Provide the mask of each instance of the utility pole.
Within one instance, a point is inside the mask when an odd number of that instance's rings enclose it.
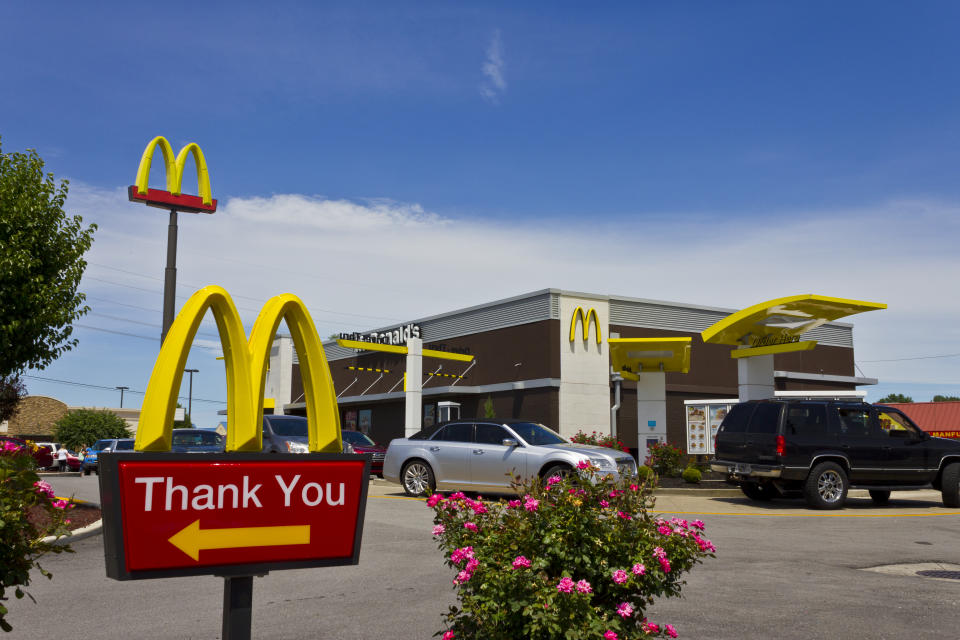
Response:
[[[184,369],[184,372],[189,373],[189,384],[188,403],[188,407],[187,414],[189,417],[192,426],[192,382],[193,374],[200,371],[196,369]]]
[[[120,398],[120,408],[123,408],[123,403],[124,391],[129,389],[129,387],[127,386],[116,386],[115,389],[120,390],[121,395]]]

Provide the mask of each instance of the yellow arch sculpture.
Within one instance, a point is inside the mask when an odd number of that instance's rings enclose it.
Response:
[[[174,413],[189,349],[205,313],[210,308],[216,322],[224,352],[227,388],[227,430],[226,451],[260,451],[262,447],[262,426],[264,385],[272,341],[281,320],[286,320],[299,356],[308,420],[309,451],[342,453],[341,434],[335,389],[320,339],[307,309],[297,296],[288,293],[272,297],[262,309],[247,340],[238,312],[229,294],[220,286],[208,286],[194,293],[183,307],[171,327],[162,346],[147,387],[134,447],[139,451],[170,451]]]
[[[576,325],[578,318],[583,328],[583,338],[586,342],[589,338],[589,330],[591,318],[596,328],[596,342],[599,346],[602,340],[600,323],[596,309],[591,307],[585,314],[581,306],[577,306],[572,315],[570,326],[569,340],[571,343],[575,341]]]
[[[208,170],[202,150],[196,143],[189,143],[181,149],[178,155],[174,157],[172,146],[163,136],[158,136],[149,142],[145,149],[141,159],[137,174],[136,183],[138,193],[142,195],[147,194],[149,177],[154,153],[157,146],[159,146],[165,162],[167,189],[172,195],[180,195],[185,164],[188,154],[192,153],[196,166],[198,186],[198,194],[205,205],[212,205],[212,195]]]

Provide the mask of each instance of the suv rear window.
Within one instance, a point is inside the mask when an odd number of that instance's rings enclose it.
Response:
[[[778,428],[780,413],[782,406],[780,403],[770,402],[759,402],[750,422],[748,431],[751,433],[776,433]]]
[[[745,403],[734,406],[723,421],[721,426],[721,430],[728,433],[745,432],[751,414],[756,405]]]

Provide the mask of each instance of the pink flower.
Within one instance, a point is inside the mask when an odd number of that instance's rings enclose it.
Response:
[[[479,531],[478,530],[478,528],[476,524],[472,522],[465,522],[463,526],[464,526],[464,528],[473,532]]]
[[[465,569],[468,572],[473,573],[479,565],[479,561],[475,558],[470,558],[467,562]]]
[[[618,569],[618,570],[613,571],[612,576],[613,581],[618,584],[622,584],[627,581],[628,577],[626,571]]]
[[[628,618],[632,616],[634,612],[633,607],[627,602],[623,602],[618,606],[617,611],[618,615],[624,618]]]
[[[49,498],[53,498],[55,494],[51,486],[45,481],[40,480],[36,482],[32,485],[36,488],[36,492],[41,495],[46,494]]]
[[[658,633],[659,631],[659,626],[656,624],[652,623],[648,623],[645,628],[645,630],[649,633]]]
[[[462,499],[466,497],[464,493],[459,491],[450,495],[450,499],[455,500]]]
[[[669,561],[665,558],[660,558],[659,561],[662,568],[665,573],[669,573],[671,569],[671,566]]]
[[[610,630],[608,630],[603,634],[603,638],[606,640],[618,640],[618,636],[617,635],[614,631]]]
[[[666,559],[666,553],[663,548],[659,547],[655,547],[653,551],[653,557],[660,559]]]
[[[512,563],[513,569],[525,568],[529,568],[531,565],[531,561],[521,555],[516,557]]]
[[[454,631],[450,630],[446,632],[443,635],[441,640],[453,640],[455,637]]]
[[[465,570],[461,570],[458,574],[454,580],[454,584],[462,584],[470,580],[472,574]]]
[[[631,520],[632,518],[630,515],[622,511],[618,511],[618,516],[623,519],[627,520]]]
[[[691,524],[691,526],[695,527],[701,530],[705,528],[703,521],[699,520],[694,520]]]
[[[603,508],[605,508],[609,507],[609,503],[607,500],[601,499],[599,502],[600,506]]]
[[[70,519],[66,519],[64,520],[65,524],[70,524],[71,522],[71,520]]]
[[[555,484],[561,482],[562,478],[558,475],[554,475],[549,478],[547,482],[547,487],[548,489],[554,485]]]
[[[632,570],[634,574],[639,576],[641,575],[645,575],[646,571],[645,564],[638,563],[633,565]]]
[[[451,555],[451,561],[456,564],[458,564],[464,560],[469,559],[474,557],[474,551],[472,545],[467,547],[461,548],[456,549]]]
[[[431,508],[435,507],[438,503],[442,501],[443,497],[439,494],[433,494],[427,501],[427,506]]]
[[[432,534],[433,536],[437,536],[442,535],[445,531],[445,527],[443,524],[439,524],[434,526],[432,530]]]
[[[56,508],[60,509],[64,509],[68,507],[70,503],[66,500],[52,500],[52,505]]]
[[[592,593],[592,588],[589,582],[585,580],[581,580],[576,583],[576,588],[579,593],[587,594]]]
[[[521,506],[522,502],[519,500],[510,500],[508,503],[508,508],[517,508]]]
[[[537,510],[539,505],[539,501],[533,498],[528,495],[524,504],[525,509],[530,512],[533,512]]]
[[[557,585],[558,592],[567,593],[571,593],[573,590],[575,585],[572,579],[568,577],[563,577]]]
[[[588,461],[582,460],[576,464],[578,470],[583,470],[588,469],[590,465]]]
[[[671,519],[671,522],[679,526],[679,527],[686,528],[688,527],[688,521],[685,519],[681,519],[675,517]]]
[[[671,531],[670,527],[664,524],[665,525],[660,525],[658,528],[658,532],[662,535],[668,536],[670,535],[672,531]]]
[[[572,488],[568,490],[568,494],[575,495],[577,492],[578,491],[574,488]]]
[[[666,632],[669,637],[673,638],[677,638],[679,636],[678,635],[675,629],[672,625],[668,624],[667,623],[664,627]]]
[[[635,484],[631,484],[630,487],[631,490],[635,492],[639,490],[639,486]]]

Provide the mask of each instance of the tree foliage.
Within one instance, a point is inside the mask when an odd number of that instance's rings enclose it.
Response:
[[[26,389],[21,379],[16,374],[4,377],[0,377],[0,421],[4,421],[8,420],[13,416],[20,401],[26,395]]]
[[[85,296],[77,290],[86,265],[83,255],[91,246],[96,225],[83,228],[81,216],[68,216],[64,210],[69,183],[63,179],[57,186],[52,173],[44,174],[44,162],[35,151],[4,153],[0,147],[0,301],[0,378],[29,368],[42,369],[78,344],[72,336],[72,323],[90,309],[84,305]]]
[[[79,409],[69,412],[55,423],[54,432],[55,437],[61,444],[69,449],[77,449],[83,446],[88,446],[100,439],[115,438],[126,438],[130,436],[126,423],[123,419],[110,411],[102,410]]]
[[[877,401],[879,403],[912,403],[913,401],[912,397],[907,396],[903,394],[897,393],[891,393],[886,396],[882,398]]]
[[[493,402],[492,397],[488,396],[483,405],[484,413],[484,418],[489,419],[495,418],[496,416]]]
[[[933,396],[932,402],[951,402],[960,401],[960,397],[955,396],[939,395],[940,394]]]

